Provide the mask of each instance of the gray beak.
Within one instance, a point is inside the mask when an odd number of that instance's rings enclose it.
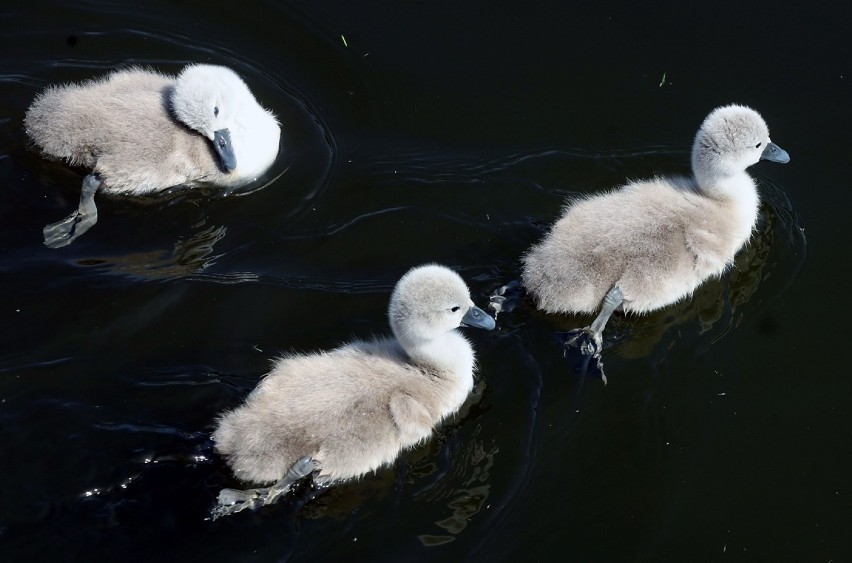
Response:
[[[232,172],[236,168],[237,164],[231,141],[230,133],[228,129],[222,129],[214,132],[214,139],[213,141],[214,149],[218,156],[223,170],[228,173]]]
[[[475,306],[472,306],[463,317],[461,322],[462,326],[481,328],[487,330],[491,330],[495,328],[495,323],[494,319],[482,310]]]
[[[771,142],[769,142],[762,153],[761,160],[766,160],[779,163],[785,163],[789,162],[790,158],[788,153],[777,145]]]

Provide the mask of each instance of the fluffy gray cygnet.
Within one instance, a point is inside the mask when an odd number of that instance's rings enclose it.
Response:
[[[692,149],[693,178],[661,178],[631,183],[603,194],[579,199],[569,205],[547,235],[523,256],[522,281],[540,309],[555,313],[600,313],[590,327],[578,330],[569,344],[580,339],[580,349],[587,355],[600,354],[601,334],[608,319],[614,311],[645,313],[676,302],[690,295],[707,278],[721,275],[732,263],[736,253],[749,239],[757,219],[759,200],[756,185],[745,169],[762,159],[782,163],[789,162],[789,154],[770,141],[767,125],[757,111],[737,105],[716,108],[706,117],[695,138]]]
[[[461,326],[494,329],[494,320],[471,302],[468,288],[460,276],[442,265],[424,265],[410,270],[397,283],[390,300],[388,315],[393,337],[352,342],[331,351],[285,356],[276,362],[272,371],[262,380],[243,405],[221,416],[213,436],[216,450],[224,456],[238,478],[258,484],[276,482],[272,487],[245,491],[223,489],[214,515],[219,516],[274,502],[298,480],[312,473],[320,484],[356,478],[394,460],[402,450],[426,440],[440,421],[458,410],[472,389],[475,358],[470,342],[455,329]]]
[[[83,182],[79,208],[67,218],[44,228],[45,245],[55,248],[69,244],[98,221],[94,197],[97,190],[118,195],[144,195],[180,185],[234,188],[253,182],[273,164],[279,149],[280,128],[273,114],[261,107],[241,78],[227,67],[202,64],[186,66],[177,77],[146,69],[132,68],[116,71],[102,78],[81,83],[51,86],[37,96],[26,113],[24,127],[32,142],[47,156],[62,159],[72,165],[92,169]]]

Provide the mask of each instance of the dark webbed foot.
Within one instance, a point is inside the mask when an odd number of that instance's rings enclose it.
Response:
[[[488,310],[492,311],[495,317],[502,312],[510,312],[516,308],[522,297],[522,288],[519,280],[514,280],[497,289],[489,298]]]
[[[237,513],[248,508],[255,510],[264,504],[263,499],[268,492],[269,488],[260,488],[256,489],[240,490],[225,488],[220,491],[218,498],[217,505],[212,512],[212,516],[214,520],[218,517]]]
[[[563,334],[563,355],[571,364],[574,370],[584,376],[588,375],[597,376],[606,384],[607,380],[603,367],[603,362],[601,357],[602,345],[601,333],[596,333],[588,328],[573,330]]]
[[[602,347],[602,334],[606,324],[612,313],[621,308],[624,300],[622,292],[617,286],[613,286],[605,296],[602,302],[600,312],[590,326],[580,329],[576,329],[564,334],[565,357],[574,356],[579,351],[580,358],[575,369],[586,375],[590,366],[596,370],[605,385],[607,380],[603,370],[603,363],[601,359]]]
[[[585,356],[600,356],[602,349],[602,333],[593,331],[589,326],[584,328],[576,329],[569,331],[564,334],[564,344],[566,348],[571,348],[575,349]]]
[[[97,216],[81,216],[78,210],[73,213],[61,221],[46,226],[43,230],[44,244],[50,248],[60,248],[68,245],[94,225],[97,220]]]
[[[275,503],[290,490],[295,483],[311,474],[319,466],[314,460],[307,456],[297,460],[284,477],[272,486],[268,487],[243,490],[238,490],[226,488],[220,491],[217,504],[212,510],[211,515],[214,520],[220,517],[237,513],[247,509],[255,510],[261,507]]]
[[[102,184],[94,174],[89,174],[83,181],[79,206],[76,210],[63,220],[46,226],[43,230],[44,244],[50,248],[58,248],[68,245],[92,227],[97,221],[97,209],[94,202],[94,195]]]

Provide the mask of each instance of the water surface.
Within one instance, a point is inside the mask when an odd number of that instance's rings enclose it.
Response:
[[[119,2],[7,2],[2,11],[0,201],[0,560],[447,561],[591,561],[844,560],[852,557],[846,538],[850,512],[850,388],[842,357],[848,305],[836,256],[846,256],[845,212],[850,203],[843,167],[849,118],[848,23],[827,8],[781,9],[680,5],[518,5],[318,2],[247,3],[157,2],[135,7]],[[305,489],[277,506],[212,522],[206,518],[220,487],[239,486],[208,441],[217,413],[240,403],[280,352],[317,349],[387,331],[384,310],[395,280],[412,265],[434,260],[458,269],[481,307],[496,288],[518,276],[520,255],[554,222],[565,199],[654,174],[687,174],[692,135],[710,109],[735,101],[761,110],[776,141],[793,157],[789,165],[758,164],[752,169],[763,198],[759,226],[730,273],[699,288],[693,299],[644,317],[612,320],[604,356],[609,384],[578,375],[562,357],[558,335],[590,319],[545,315],[523,302],[490,334],[470,333],[481,364],[475,390],[465,407],[427,442],[374,475],[318,493]],[[41,227],[66,215],[76,204],[84,172],[42,159],[29,148],[20,123],[33,96],[50,83],[86,79],[125,65],[147,65],[173,73],[188,61],[229,65],[242,75],[263,105],[278,114],[285,132],[283,150],[260,190],[240,196],[177,193],[143,200],[100,199],[98,225],[66,249],[50,250],[41,244]]]

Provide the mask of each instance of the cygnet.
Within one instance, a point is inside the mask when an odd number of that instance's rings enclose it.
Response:
[[[79,208],[67,218],[44,228],[45,245],[55,248],[69,244],[96,223],[98,213],[93,199],[97,191],[120,195],[144,195],[180,185],[234,188],[253,182],[271,166],[278,155],[280,128],[274,115],[260,106],[242,79],[228,67],[203,64],[186,66],[177,77],[142,68],[132,68],[116,71],[102,78],[81,83],[51,86],[37,96],[26,113],[24,124],[27,135],[46,156],[62,159],[72,165],[92,169],[83,181]]]
[[[393,461],[402,450],[426,440],[440,421],[458,410],[472,389],[475,358],[470,342],[455,329],[461,326],[494,329],[494,319],[473,304],[467,286],[458,274],[442,265],[420,265],[406,273],[397,283],[389,302],[388,315],[393,337],[353,342],[330,351],[286,356],[280,359],[241,406],[220,416],[213,438],[216,450],[224,456],[238,478],[258,484],[276,482],[272,487],[242,491],[223,489],[214,517],[274,502],[296,481],[312,473],[316,482],[326,484],[356,478]]]
[[[645,313],[676,302],[690,295],[705,279],[721,275],[732,263],[736,253],[749,239],[757,219],[759,198],[755,183],[745,169],[762,159],[782,163],[789,162],[789,154],[770,141],[767,125],[756,111],[738,104],[716,108],[705,119],[697,133],[692,148],[692,178],[675,177],[633,182],[603,194],[580,199],[568,205],[562,216],[541,241],[528,250],[523,259],[522,282],[541,310],[556,313],[600,313],[590,326],[573,332],[567,344],[577,344],[586,356],[600,355],[603,328],[611,314],[618,309],[628,313]]]

